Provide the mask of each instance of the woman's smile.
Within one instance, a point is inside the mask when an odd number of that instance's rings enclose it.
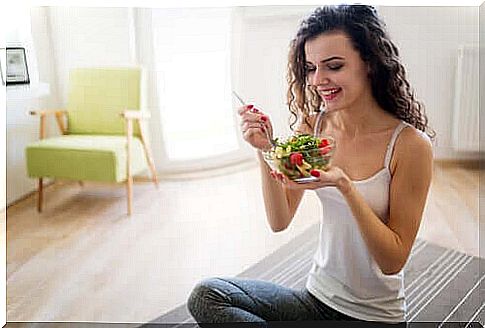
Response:
[[[342,90],[342,88],[330,88],[332,89],[318,90],[318,91],[322,98],[327,102],[332,101],[336,98],[338,97]]]

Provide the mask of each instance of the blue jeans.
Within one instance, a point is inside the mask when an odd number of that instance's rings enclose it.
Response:
[[[188,310],[202,328],[204,323],[226,323],[247,322],[258,323],[253,326],[267,327],[269,322],[298,321],[320,321],[324,320],[339,321],[361,321],[334,310],[318,300],[305,289],[298,290],[288,288],[266,281],[237,278],[209,278],[196,285],[188,299]]]

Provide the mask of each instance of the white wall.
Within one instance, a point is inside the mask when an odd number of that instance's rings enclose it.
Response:
[[[6,156],[4,155],[6,151],[6,134],[4,130],[1,130],[0,133],[0,194],[0,212],[4,211],[6,207]],[[6,106],[6,87],[0,81],[0,110],[5,110]],[[0,47],[4,47],[6,43],[6,36],[3,29],[0,33]],[[4,127],[6,123],[6,119],[5,115],[0,115],[0,126]],[[0,14],[0,21],[3,21],[5,17],[5,13],[3,10]],[[2,64],[6,62],[5,56],[0,59]],[[0,233],[4,234],[3,233],[3,229]]]
[[[451,139],[455,75],[457,52],[460,45],[467,44],[473,44],[478,45],[479,7],[381,7],[380,12],[387,24],[391,36],[401,50],[401,55],[407,69],[410,82],[415,88],[418,98],[424,101],[430,122],[437,134],[437,141],[435,147],[435,158],[478,158],[477,154],[456,152],[451,148],[452,143]]]
[[[3,327],[6,322],[6,264],[7,260],[6,255],[6,200],[6,156],[4,155],[6,150],[6,134],[3,128],[0,132],[0,250],[0,278],[3,282],[0,286],[0,323]],[[6,43],[6,36],[4,32],[4,25],[6,13],[3,9],[0,13],[0,47],[4,47]],[[6,88],[0,81],[0,109],[4,112],[6,105]],[[5,115],[0,115],[0,126],[5,126]],[[1,58],[3,64],[6,62],[6,57]]]
[[[132,25],[131,10],[127,8],[94,8],[72,7],[50,7],[48,11],[49,19],[49,30],[52,42],[51,59],[55,64],[58,83],[58,90],[61,104],[65,105],[67,101],[67,92],[69,73],[70,69],[76,67],[101,66],[127,66],[135,64],[132,52]]]
[[[480,80],[479,84],[483,87],[485,84],[485,23],[485,3],[482,3],[479,10],[480,21],[482,22],[480,25],[480,49],[479,68],[480,72],[479,76]],[[485,184],[482,182],[485,181],[485,165],[484,167],[485,159],[483,155],[485,152],[485,129],[480,129],[480,149],[482,153],[480,160],[480,174],[479,178],[481,182],[479,185],[479,204],[485,204]],[[485,211],[479,211],[479,236],[485,236]],[[481,237],[479,243],[479,253],[482,257],[485,253],[485,238]],[[479,98],[480,104],[481,114],[485,108],[485,98],[482,93]],[[485,127],[485,115],[479,115],[479,122],[481,127]]]
[[[27,175],[25,153],[25,149],[28,144],[39,139],[39,117],[29,115],[27,111],[41,109],[43,101],[42,97],[47,96],[48,86],[44,84],[31,84],[29,85],[20,85],[8,86],[6,94],[8,99],[6,109],[7,114],[6,121],[6,133],[7,147],[6,151],[7,163],[7,205],[36,189],[36,180],[29,178]],[[49,181],[45,180],[46,184]]]
[[[6,89],[6,96],[7,100],[6,107],[6,169],[7,173],[6,186],[6,203],[10,204],[36,188],[36,181],[27,177],[25,158],[25,148],[27,144],[38,139],[39,133],[39,117],[28,116],[28,111],[48,107],[53,104],[47,96],[50,85],[41,82],[39,74],[49,62],[43,64],[40,71],[37,63],[37,54],[36,47],[33,41],[36,34],[31,34],[30,8],[19,6],[8,12],[9,26],[6,32],[6,42],[8,46],[25,46],[29,73],[31,83],[27,85],[9,85]],[[44,31],[41,23],[33,32],[40,32]],[[35,11],[32,17],[36,17]],[[32,22],[36,22],[36,18]]]

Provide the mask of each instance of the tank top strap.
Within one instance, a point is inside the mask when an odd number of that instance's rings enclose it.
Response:
[[[321,128],[322,120],[323,120],[324,112],[322,109],[320,112],[318,112],[314,128],[313,135],[316,136],[317,136]]]
[[[385,163],[384,164],[386,168],[389,168],[390,163],[393,152],[394,146],[398,136],[403,129],[409,125],[406,121],[401,121],[395,129],[387,148],[385,159]]]

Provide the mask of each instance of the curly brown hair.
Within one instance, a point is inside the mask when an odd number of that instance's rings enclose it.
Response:
[[[287,79],[289,85],[287,95],[288,106],[294,121],[289,123],[292,131],[300,114],[306,125],[311,126],[308,120],[310,115],[319,112],[323,103],[314,87],[307,85],[306,61],[304,48],[306,41],[314,39],[323,33],[338,30],[345,32],[350,38],[354,47],[359,53],[362,60],[369,65],[372,94],[379,106],[396,117],[407,122],[428,135],[433,140],[436,133],[429,127],[423,104],[416,99],[407,79],[404,67],[400,61],[398,49],[390,39],[386,30],[385,24],[379,17],[374,7],[365,5],[340,5],[336,6],[325,6],[315,9],[313,13],[301,22],[295,38],[291,41],[288,62],[288,72]]]

